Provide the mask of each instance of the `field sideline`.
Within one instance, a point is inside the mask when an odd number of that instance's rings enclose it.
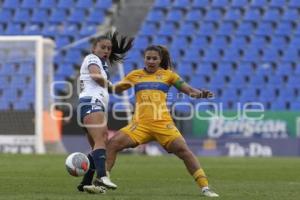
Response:
[[[200,196],[199,191],[191,177],[189,176],[180,160],[172,156],[154,157],[121,155],[119,159],[112,175],[112,179],[118,184],[119,188],[115,191],[109,191],[104,195],[93,195],[77,192],[75,188],[79,182],[80,178],[71,177],[66,171],[64,165],[65,156],[49,155],[42,156],[26,155],[10,155],[0,154],[0,200],[22,199],[27,200],[60,200],[64,199],[71,200],[77,200],[81,199],[88,200],[100,199],[109,200],[175,200],[208,199]],[[292,200],[296,200],[300,199],[300,158],[223,158],[201,158],[201,160],[213,187],[220,195],[222,200],[280,200],[285,199]]]

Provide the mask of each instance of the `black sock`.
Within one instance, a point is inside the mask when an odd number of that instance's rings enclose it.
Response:
[[[106,150],[104,149],[97,149],[95,150],[91,153],[91,154],[93,158],[95,166],[97,173],[97,177],[99,178],[105,176],[106,176],[106,169],[105,165],[106,157]]]
[[[92,183],[93,178],[95,171],[95,166],[93,158],[91,154],[88,154],[88,158],[90,163],[90,165],[89,169],[84,176],[81,182],[82,185],[91,185]]]

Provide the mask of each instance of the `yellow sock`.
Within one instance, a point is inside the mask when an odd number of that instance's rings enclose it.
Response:
[[[196,170],[193,175],[193,176],[195,180],[199,186],[200,188],[207,187],[208,187],[208,180],[203,169],[201,168],[197,170]]]

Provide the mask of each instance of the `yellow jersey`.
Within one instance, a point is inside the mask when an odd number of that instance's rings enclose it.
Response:
[[[149,73],[144,69],[140,69],[138,70],[134,70],[127,75],[121,82],[128,82],[134,87],[136,104],[135,102],[135,112],[133,118],[133,122],[138,122],[147,123],[155,121],[168,122],[173,121],[167,106],[167,94],[170,87],[182,81],[179,75],[174,72],[170,70],[160,69],[153,73]]]

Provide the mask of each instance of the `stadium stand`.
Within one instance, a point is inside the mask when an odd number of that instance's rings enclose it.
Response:
[[[79,39],[90,36],[97,33],[97,27],[103,23],[106,15],[113,4],[112,0],[86,0],[82,1],[74,0],[4,0],[0,2],[0,35],[41,35],[54,39],[56,43],[56,49],[58,53],[55,58],[55,75],[54,80],[64,80],[75,75],[81,61],[82,56],[88,51],[89,45],[86,41],[64,51],[59,51],[65,46]],[[6,55],[5,52],[0,52],[0,56],[7,59],[1,59],[0,72],[1,91],[0,94],[1,110],[15,109],[16,110],[33,109],[33,104],[32,95],[34,94],[32,76],[34,71],[32,61],[24,61],[19,67],[15,66],[14,62],[9,60],[9,55]],[[57,84],[55,89],[57,93],[65,89],[63,84]],[[3,88],[18,88],[9,92]],[[32,93],[28,92],[28,88],[32,88]],[[14,57],[16,57],[17,51],[14,51]],[[23,58],[21,52],[19,58]]]
[[[143,48],[152,43],[167,45],[174,60],[174,66],[178,73],[194,86],[202,85],[208,88],[224,90],[218,101],[225,101],[226,109],[234,109],[232,102],[239,100],[243,102],[252,101],[262,101],[270,109],[299,109],[299,105],[294,102],[299,98],[300,90],[293,86],[299,83],[300,66],[299,62],[300,28],[298,20],[300,15],[300,1],[296,0],[156,0],[136,36],[134,48],[129,54],[123,69],[126,73],[141,66],[141,57]],[[104,21],[107,11],[113,4],[112,0],[88,0],[84,1],[70,0],[2,0],[1,4],[0,17],[0,35],[13,35],[18,34],[31,35],[40,34],[55,39],[57,46],[57,50],[79,39],[97,33],[97,27]],[[87,51],[88,43],[82,43],[56,56],[55,61],[55,80],[62,80],[74,75],[82,56]],[[28,77],[32,68],[30,62],[26,61],[19,69],[14,69],[12,62],[0,67],[0,82],[14,88],[16,83],[11,77],[12,72]],[[7,93],[1,88],[1,109],[6,109],[10,107],[21,108],[27,107],[19,104],[14,105],[14,98],[25,99],[21,92],[17,95],[12,95],[12,101],[8,102],[2,101]],[[278,88],[282,84],[284,92],[278,93]],[[254,94],[259,85],[259,93]],[[27,79],[29,87],[31,81]]]

